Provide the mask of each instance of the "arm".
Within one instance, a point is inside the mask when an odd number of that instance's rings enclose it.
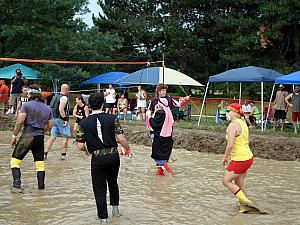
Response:
[[[293,93],[289,94],[285,99],[285,101],[289,107],[292,107],[294,105],[289,102],[290,97],[291,99],[293,94]]]
[[[77,103],[74,107],[72,114],[74,117],[78,117],[77,112]]]
[[[11,81],[11,84],[14,84],[16,80],[16,78],[18,77],[14,76]]]
[[[240,135],[241,131],[241,129],[240,125],[236,122],[232,123],[231,123],[228,128],[228,132],[227,135],[228,135],[227,139],[227,143],[225,152],[222,159],[222,163],[224,166],[226,165],[228,161],[228,157],[230,154],[234,146],[235,138],[236,136]]]
[[[28,81],[25,77],[22,77],[22,79],[25,85],[26,83],[27,85]]]
[[[53,120],[48,120],[45,128],[44,131],[50,131],[52,128],[53,124]]]
[[[89,115],[89,107],[87,105],[84,107],[85,115],[87,118]]]
[[[17,118],[16,124],[15,124],[13,132],[11,145],[14,146],[16,145],[16,137],[19,133],[23,125],[26,118],[26,113],[19,113],[18,117]]]
[[[123,133],[123,130],[118,119],[115,119],[114,124],[115,135],[117,142],[118,142],[124,147],[126,151],[126,156],[127,154],[130,158],[132,156],[132,152],[128,143],[128,142]]]
[[[21,106],[21,102],[19,101],[18,100],[17,109],[16,107],[15,117],[17,117]]]
[[[124,147],[126,151],[126,156],[127,154],[130,158],[132,156],[132,152],[129,145],[127,140],[124,135],[125,134],[116,134],[116,138],[117,142],[118,142]]]
[[[66,105],[66,102],[62,102],[62,100],[59,104],[59,112],[61,117],[64,118],[66,117],[65,110],[64,109]]]

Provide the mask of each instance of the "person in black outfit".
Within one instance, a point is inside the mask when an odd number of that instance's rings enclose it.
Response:
[[[119,216],[119,211],[118,207],[119,203],[119,190],[117,181],[120,164],[120,160],[117,148],[117,141],[126,149],[126,155],[131,156],[132,154],[128,143],[124,135],[118,119],[111,114],[102,113],[101,109],[104,102],[104,98],[103,93],[92,93],[89,98],[89,104],[92,110],[90,116],[84,119],[79,123],[77,136],[76,140],[78,149],[92,155],[91,162],[91,172],[93,189],[97,207],[98,215],[101,224],[106,224],[108,216],[106,199],[107,185],[108,184],[110,199],[110,204],[113,207],[112,216]]]
[[[22,92],[22,87],[28,83],[28,81],[23,75],[20,69],[18,69],[16,70],[16,74],[13,78],[12,76],[11,85],[12,85],[11,90],[9,101],[9,109],[6,114],[13,114],[16,107],[15,107],[19,100],[20,96],[20,95]]]

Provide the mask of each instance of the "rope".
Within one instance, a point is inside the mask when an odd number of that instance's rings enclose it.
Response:
[[[58,64],[83,64],[102,65],[106,65],[110,64],[121,65],[139,65],[144,64],[148,65],[151,63],[147,61],[141,62],[94,62],[76,61],[70,61],[52,60],[42,60],[28,59],[10,58],[0,58],[0,61],[19,62],[37,63],[41,63]]]

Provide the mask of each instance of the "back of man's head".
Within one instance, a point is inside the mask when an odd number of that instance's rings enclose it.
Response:
[[[104,102],[104,97],[103,93],[92,93],[90,96],[88,101],[91,109],[94,110],[99,110],[101,109]]]

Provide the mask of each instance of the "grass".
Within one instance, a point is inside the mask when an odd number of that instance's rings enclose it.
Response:
[[[201,120],[200,126],[198,126],[198,117],[192,117],[192,120],[190,121],[183,120],[175,121],[174,126],[175,130],[177,128],[189,129],[198,130],[204,130],[221,133],[225,134],[227,126],[226,124],[222,124],[217,125],[215,122],[215,117],[207,117],[203,116]],[[262,132],[260,126],[257,126],[251,129],[249,129],[251,135],[252,134],[253,134],[265,136],[269,136],[292,137],[296,137],[299,135],[295,134],[294,135],[294,130],[292,124],[286,124],[284,131],[280,131],[280,129],[272,130],[272,124],[268,124],[267,129]],[[128,121],[127,120],[126,125],[133,126],[145,126],[145,122],[141,121]],[[123,120],[120,124],[124,124]],[[225,121],[225,123],[230,123]]]

